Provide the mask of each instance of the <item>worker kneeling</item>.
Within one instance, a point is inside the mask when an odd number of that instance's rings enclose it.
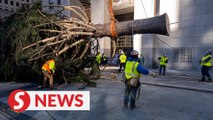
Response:
[[[48,78],[49,80],[50,89],[53,89],[53,76],[55,72],[55,68],[56,70],[55,65],[55,59],[51,59],[49,60],[42,66],[42,70],[44,77],[43,84],[43,88],[45,88],[45,85]]]
[[[155,73],[150,71],[146,69],[140,64],[138,62],[138,57],[139,53],[135,50],[133,50],[132,52],[131,50],[130,56],[127,61],[126,63],[125,72],[125,88],[124,105],[127,109],[128,108],[129,98],[130,100],[130,109],[136,108],[135,107],[135,103],[137,91],[140,85],[140,83],[139,79],[142,73],[143,74],[147,75],[149,74],[155,77],[156,75]]]

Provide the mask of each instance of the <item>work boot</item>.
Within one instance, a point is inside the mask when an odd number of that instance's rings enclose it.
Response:
[[[124,107],[128,109],[128,103],[124,103]]]
[[[207,82],[210,83],[212,82],[212,79],[210,78],[208,78]]]
[[[199,82],[205,82],[205,77],[202,77],[201,81],[200,79]]]
[[[208,83],[211,83],[213,81],[211,80],[207,80]]]
[[[199,82],[205,82],[205,80],[199,80]]]
[[[135,105],[131,105],[130,108],[132,111],[136,106]]]

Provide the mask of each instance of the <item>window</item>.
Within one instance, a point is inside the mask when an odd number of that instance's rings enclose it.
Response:
[[[19,2],[16,2],[16,6],[19,7]]]
[[[8,0],[5,0],[5,4],[8,4]]]
[[[14,2],[12,1],[9,2],[11,3],[9,4],[14,5]]]
[[[49,0],[49,4],[52,5],[54,4],[54,0]],[[49,10],[51,10],[55,8],[53,6],[49,6]]]
[[[174,55],[174,60],[175,62],[188,63],[192,63],[192,48],[177,48],[176,50],[175,48]]]
[[[3,0],[0,0],[0,4],[2,1]]]
[[[117,41],[117,46],[120,47],[132,47],[133,45],[133,43],[132,36],[121,36],[123,37],[119,37],[119,39]]]
[[[29,3],[29,0],[27,0],[25,1]]]
[[[118,47],[124,47],[125,45],[125,41],[123,39],[119,39],[117,42]]]
[[[59,5],[61,5],[61,0],[58,0],[57,3]]]
[[[28,9],[30,8],[30,5],[29,4],[25,4]]]
[[[49,4],[54,4],[54,0],[49,0]]]

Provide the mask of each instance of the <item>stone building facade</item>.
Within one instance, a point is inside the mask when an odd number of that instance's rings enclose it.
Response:
[[[212,23],[213,15],[213,9],[211,6],[213,5],[213,1],[209,0],[152,0],[148,2],[146,0],[142,0],[145,9],[142,14],[146,14],[150,17],[154,16],[154,12],[158,15],[162,14],[166,12],[169,15],[171,32],[170,36],[154,35],[142,35],[141,39],[142,39],[141,47],[139,49],[145,56],[147,60],[146,66],[152,66],[158,63],[157,57],[165,53],[169,56],[169,63],[168,67],[179,69],[196,69],[200,67],[199,62],[201,58],[209,49],[213,49],[213,38],[212,40],[213,32],[213,21]],[[156,1],[157,5],[155,7],[154,4]],[[138,41],[133,41],[136,43]]]

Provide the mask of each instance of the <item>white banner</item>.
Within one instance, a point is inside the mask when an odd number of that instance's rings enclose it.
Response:
[[[90,92],[88,91],[31,91],[17,90],[13,92],[12,92],[10,96],[9,97],[8,102],[13,110],[23,112],[21,111],[28,110],[72,110],[90,110]]]

